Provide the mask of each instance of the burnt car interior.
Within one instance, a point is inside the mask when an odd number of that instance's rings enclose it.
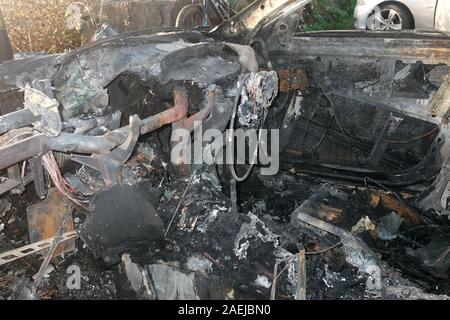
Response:
[[[211,299],[320,300],[337,299],[450,299],[450,225],[449,221],[450,143],[450,35],[438,32],[406,31],[396,32],[336,31],[302,32],[300,27],[309,19],[309,0],[258,0],[211,28],[168,28],[144,30],[108,36],[65,54],[37,56],[0,63],[0,296],[5,299],[111,299],[131,298],[156,300]],[[272,163],[256,160],[249,147],[242,163],[234,165],[221,160],[230,153],[235,159],[235,140],[222,134],[257,131],[258,152],[272,159]],[[73,290],[66,285],[69,269],[81,270],[80,288]],[[277,158],[280,170],[273,174],[263,174]],[[205,139],[201,133],[213,129],[214,134]],[[195,152],[196,145],[213,152]]]

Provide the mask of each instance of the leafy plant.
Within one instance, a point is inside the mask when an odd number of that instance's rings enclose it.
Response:
[[[14,48],[16,52],[35,52],[44,51],[50,53],[57,53],[66,51],[79,47],[82,41],[82,36],[79,32],[68,30],[66,23],[66,10],[70,4],[74,2],[83,3],[92,8],[98,0],[0,0],[0,7],[5,18],[5,22]],[[335,0],[314,0],[314,10],[315,24],[306,27],[307,31],[338,29],[353,29],[353,10],[357,0],[340,0],[341,4],[337,5]],[[230,4],[235,4],[238,2],[245,4],[246,0],[229,0]]]
[[[305,31],[332,30],[341,30],[354,29],[354,19],[353,15],[357,0],[344,0],[339,2],[339,4],[334,0],[313,0],[313,14],[315,19],[315,23],[305,27]]]

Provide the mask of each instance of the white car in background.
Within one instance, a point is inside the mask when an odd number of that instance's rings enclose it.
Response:
[[[355,15],[356,21],[355,25],[357,29],[382,31],[389,30],[419,29],[424,30],[438,30],[450,32],[450,0],[397,0],[393,1],[371,0],[358,0],[355,10]]]

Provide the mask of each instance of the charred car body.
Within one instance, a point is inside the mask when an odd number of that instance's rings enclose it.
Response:
[[[237,216],[237,193],[245,187],[236,188],[236,173],[222,165],[190,165],[182,155],[174,162],[170,157],[174,144],[173,132],[180,127],[187,130],[195,141],[195,127],[201,122],[203,130],[212,128],[222,132],[234,124],[236,116],[242,129],[279,129],[282,172],[295,175],[319,177],[321,181],[338,181],[347,185],[407,193],[409,198],[397,200],[424,213],[412,219],[419,225],[435,225],[448,215],[447,204],[450,154],[448,121],[450,102],[450,39],[446,34],[409,32],[396,33],[338,32],[296,33],[303,18],[303,9],[310,1],[271,1],[259,0],[217,28],[201,32],[172,29],[141,31],[109,37],[64,55],[39,56],[19,61],[10,61],[0,65],[0,167],[4,172],[0,189],[1,195],[11,191],[24,192],[26,185],[33,182],[36,194],[43,199],[49,194],[48,181],[52,181],[58,192],[79,210],[91,212],[80,230],[81,237],[96,256],[114,266],[123,254],[154,245],[170,232],[170,216],[163,213],[158,199],[148,199],[148,194],[155,195],[184,177],[199,177],[225,193],[213,191],[208,195],[221,206],[203,208],[204,216],[181,212],[182,230],[206,229],[211,223],[221,211],[235,213],[228,230],[216,221],[216,235],[230,232],[231,250],[240,260],[246,257],[250,237],[275,246],[277,262],[292,263],[300,249],[288,250],[255,214],[249,214],[243,224]],[[345,198],[326,183],[301,205],[290,209],[290,228],[305,228],[305,235],[315,229],[340,239],[347,262],[370,278],[381,264],[378,257],[356,236],[322,220],[306,203],[319,194],[325,199],[336,198],[338,202]],[[152,178],[137,179],[128,165],[142,144],[152,144],[156,153]],[[156,276],[164,266],[154,263],[145,270],[152,275],[157,298],[171,298],[159,291]],[[93,192],[79,176],[90,169],[99,187]],[[427,271],[441,276],[448,271],[446,254],[438,270]],[[289,267],[288,287],[295,283],[295,267]],[[226,268],[221,262],[209,257],[218,269]],[[198,298],[202,294],[189,292],[185,297]],[[259,176],[257,165],[250,180]],[[202,188],[197,187],[200,208]],[[436,249],[441,255],[446,246]],[[221,147],[231,148],[224,140]],[[205,242],[220,241],[213,237]],[[262,229],[254,234],[251,228]]]

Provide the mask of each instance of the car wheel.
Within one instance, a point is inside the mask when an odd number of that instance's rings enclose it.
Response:
[[[413,29],[414,27],[413,18],[408,10],[398,5],[388,4],[389,5],[384,5],[376,9],[368,19],[368,29],[371,30],[382,31],[393,30],[398,31],[406,29]]]

